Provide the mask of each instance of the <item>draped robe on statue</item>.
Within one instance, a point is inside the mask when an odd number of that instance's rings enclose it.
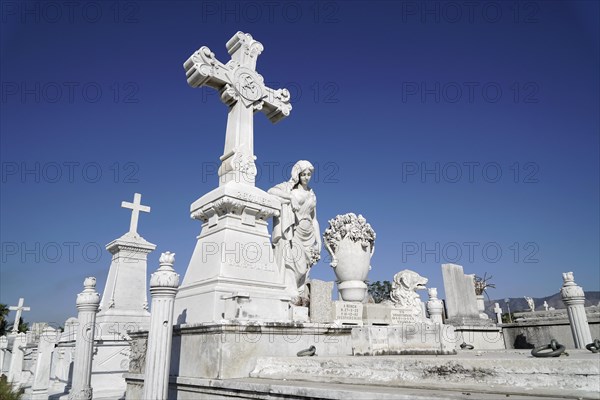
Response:
[[[314,256],[320,251],[318,238],[319,232],[316,217],[316,196],[312,190],[292,189],[294,183],[288,182],[283,182],[268,191],[273,195],[272,189],[278,189],[291,195],[291,202],[282,203],[280,217],[274,217],[272,240],[275,250],[276,261],[279,266],[285,268],[285,283],[290,294],[301,297],[307,297],[306,282],[310,268],[316,261]]]

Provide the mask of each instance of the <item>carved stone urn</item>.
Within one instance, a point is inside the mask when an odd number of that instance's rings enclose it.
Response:
[[[366,284],[368,273],[371,268],[370,263],[374,250],[375,233],[362,215],[357,216],[353,213],[342,214],[329,221],[329,225],[324,234],[324,240],[325,246],[332,258],[331,264],[336,275],[339,293],[343,301],[358,302],[364,301],[367,291]]]

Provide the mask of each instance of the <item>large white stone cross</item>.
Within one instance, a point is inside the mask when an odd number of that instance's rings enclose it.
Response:
[[[12,333],[18,333],[18,329],[20,320],[21,319],[22,311],[30,311],[30,307],[24,307],[24,298],[19,298],[19,301],[17,306],[10,306],[9,309],[11,311],[16,311],[16,316],[12,331]]]
[[[141,205],[141,194],[135,192],[134,197],[134,202],[132,203],[123,201],[120,207],[131,209],[132,211],[129,233],[137,234],[137,229],[139,217],[139,213],[140,211],[149,213],[152,209],[148,206]]]
[[[221,158],[222,164],[219,170],[220,185],[233,180],[254,186],[254,178],[256,174],[255,158],[253,150],[253,113],[260,110],[265,113],[271,122],[275,123],[289,115],[291,110],[290,95],[287,89],[272,89],[264,85],[264,78],[255,71],[257,58],[263,50],[263,46],[249,34],[237,32],[225,45],[232,58],[227,64],[223,64],[216,59],[214,53],[205,45],[197,51],[184,63],[188,84],[193,87],[209,86],[219,91],[223,102],[230,107],[228,115],[224,152]]]

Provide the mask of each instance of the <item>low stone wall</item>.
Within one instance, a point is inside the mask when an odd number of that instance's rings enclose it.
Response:
[[[350,335],[352,327],[333,327],[329,325],[306,323],[308,324],[278,323],[246,324],[230,323],[214,324],[210,323],[176,327],[174,331],[170,375],[182,377],[196,377],[220,379],[247,377],[254,367],[258,356],[295,356],[297,352],[315,346],[318,355],[352,355]],[[194,349],[194,351],[186,351],[182,349]]]
[[[573,349],[575,346],[569,321],[565,310],[555,310],[551,311],[541,311],[517,313],[514,314],[515,322],[501,325],[503,331],[505,343],[507,349],[531,348],[547,344],[553,339],[566,346],[567,349]],[[600,338],[600,314],[597,307],[591,307],[586,310],[592,338]]]

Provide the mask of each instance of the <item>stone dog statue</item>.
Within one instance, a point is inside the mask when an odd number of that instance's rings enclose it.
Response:
[[[421,311],[421,302],[419,294],[415,291],[425,289],[428,279],[421,276],[416,272],[405,269],[395,274],[393,279],[392,288],[390,294],[390,301],[386,301],[387,304],[391,304],[397,307],[413,308],[420,313]]]

